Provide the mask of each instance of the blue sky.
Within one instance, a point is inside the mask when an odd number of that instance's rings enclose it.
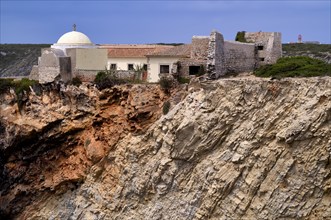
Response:
[[[188,1],[151,1],[69,1],[31,1],[1,0],[0,20],[0,43],[55,43],[61,35],[72,30],[72,24],[77,23],[77,30],[82,32],[89,36],[94,43],[124,44],[131,43],[157,43],[161,42],[168,43],[174,42],[189,43],[193,35],[209,35],[214,28],[222,33],[226,40],[233,40],[238,31],[273,31],[282,32],[283,42],[293,42],[297,40],[298,33],[302,35],[304,41],[316,40],[325,43],[331,43],[331,0],[317,1],[319,0],[289,1],[283,0],[275,1],[269,0],[261,1]]]

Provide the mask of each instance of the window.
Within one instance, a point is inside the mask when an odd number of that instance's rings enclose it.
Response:
[[[189,75],[198,75],[200,70],[200,66],[189,66]]]
[[[134,65],[132,64],[128,64],[128,70],[134,70]]]
[[[117,70],[117,64],[110,64],[110,69],[113,70]]]
[[[143,66],[143,70],[146,71],[148,70],[148,68],[147,64],[144,64]]]
[[[257,49],[259,50],[263,50],[264,49],[263,45],[258,45]]]
[[[161,74],[168,73],[169,73],[169,69],[170,69],[169,65],[160,65],[160,72]]]
[[[260,61],[264,61],[266,59],[264,58],[260,58]]]

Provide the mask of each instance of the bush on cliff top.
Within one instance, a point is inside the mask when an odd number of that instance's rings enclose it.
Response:
[[[12,79],[0,79],[0,94],[5,92],[9,90],[11,88],[13,88],[16,94],[19,95],[25,91],[28,92],[30,88],[30,86],[32,86],[38,83],[37,81],[28,79],[26,78],[25,78],[16,81]]]
[[[325,76],[331,76],[331,64],[328,64],[320,60],[307,57],[302,56],[298,57],[288,57],[280,58],[275,64],[262,66],[256,70],[255,69],[254,75],[262,77],[302,77]]]
[[[161,77],[159,81],[160,86],[163,92],[167,94],[170,94],[172,87],[173,89],[174,82],[173,78],[167,77]]]
[[[127,81],[124,79],[119,78],[115,75],[113,71],[109,70],[105,70],[107,71],[102,71],[98,72],[95,78],[94,82],[97,86],[97,88],[101,90],[106,88],[110,88],[114,86],[114,85],[125,84]]]

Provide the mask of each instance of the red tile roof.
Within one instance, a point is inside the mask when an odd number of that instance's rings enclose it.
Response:
[[[167,50],[156,51],[147,55],[148,56],[157,56],[182,57],[190,57],[191,53],[191,44],[185,44],[183,45],[175,46],[171,48],[165,49]]]

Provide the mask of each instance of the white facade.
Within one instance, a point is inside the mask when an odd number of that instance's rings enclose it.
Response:
[[[180,59],[177,57],[149,57],[149,62],[148,77],[148,81],[151,82],[158,82],[160,78],[159,75],[161,72],[161,65],[164,66],[169,65],[169,73],[171,73],[171,70],[173,66],[173,63],[175,63]]]
[[[116,70],[128,70],[128,64],[132,64],[135,68],[137,65],[142,66],[146,64],[148,66],[147,73],[148,71],[148,76],[147,78],[148,82],[158,82],[160,78],[159,75],[161,72],[161,66],[169,66],[169,72],[167,73],[171,73],[171,70],[173,66],[173,63],[177,62],[180,59],[177,57],[151,57],[147,58],[108,58],[108,64],[107,68],[109,69],[111,68],[111,64],[115,64],[116,66]]]
[[[128,66],[129,64],[133,64],[134,67],[138,65],[141,66],[145,65],[143,64],[148,64],[148,61],[146,57],[144,58],[108,58],[108,64],[107,68],[109,69],[111,68],[111,64],[116,64],[116,70],[128,70]]]

